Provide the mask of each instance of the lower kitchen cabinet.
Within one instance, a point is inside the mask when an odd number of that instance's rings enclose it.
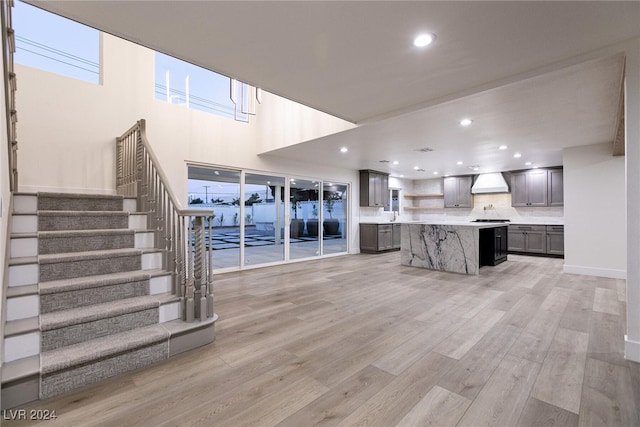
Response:
[[[480,262],[480,266],[494,266],[507,260],[508,248],[508,229],[507,225],[502,227],[494,227],[479,230]]]
[[[546,253],[546,226],[542,225],[510,225],[508,235],[509,247],[509,251],[536,253]]]
[[[395,249],[399,250],[401,246],[401,224],[393,224],[393,249]]]
[[[564,255],[564,226],[547,226],[547,253],[555,255]]]
[[[374,253],[400,249],[400,224],[364,224],[360,223],[360,251],[364,253]]]
[[[528,225],[510,225],[508,229],[508,248],[509,252],[555,255],[564,255],[564,226]]]

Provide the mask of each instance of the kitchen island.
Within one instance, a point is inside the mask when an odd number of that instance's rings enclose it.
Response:
[[[402,222],[401,241],[401,264],[404,265],[442,271],[474,275],[479,274],[481,255],[480,230],[501,227],[505,227],[506,223],[494,222],[441,221],[436,223],[422,222]]]

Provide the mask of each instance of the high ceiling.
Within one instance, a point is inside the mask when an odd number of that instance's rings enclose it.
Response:
[[[269,153],[292,159],[310,159],[346,167],[385,170],[411,178],[433,177],[432,173],[466,173],[454,162],[480,166],[482,171],[524,168],[525,159],[541,166],[561,163],[561,149],[566,147],[612,141],[615,130],[624,62],[621,53],[626,42],[640,36],[640,1],[537,2],[519,1],[508,2],[344,1],[313,2],[177,1],[29,1],[33,4],[97,28],[235,78],[284,97],[361,125],[352,130]],[[413,47],[412,40],[420,32],[436,33],[436,42],[425,48]],[[462,128],[456,123],[465,116],[474,120],[471,126]],[[416,153],[414,149],[427,147],[435,150],[429,153]],[[350,150],[343,155],[337,150],[344,145]],[[397,167],[379,160],[399,161]],[[501,144],[509,145],[508,150],[496,151]],[[513,160],[516,150],[524,156]],[[412,171],[418,165],[424,172]]]

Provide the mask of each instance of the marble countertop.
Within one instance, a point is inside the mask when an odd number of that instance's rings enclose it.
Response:
[[[484,223],[471,222],[473,219],[457,220],[444,220],[440,219],[436,220],[400,220],[394,221],[386,220],[360,221],[361,224],[376,224],[381,225],[396,224],[400,224],[404,223],[409,224],[419,224],[442,225],[463,225],[480,226],[489,224],[490,227],[495,227],[496,224],[500,224],[507,225],[511,224],[516,225],[564,225],[564,221],[563,218],[551,218],[547,219],[535,218],[520,218],[516,219],[512,219],[507,223],[494,222]]]
[[[399,223],[404,224],[414,224],[421,225],[419,224],[430,225],[440,225],[459,226],[472,227],[480,229],[483,228],[493,228],[499,226],[506,226],[510,223],[496,222],[472,222],[468,220],[439,220],[435,221],[423,220],[419,221],[399,221]]]

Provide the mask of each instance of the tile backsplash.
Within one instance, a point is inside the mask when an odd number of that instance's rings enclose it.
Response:
[[[455,219],[469,218],[468,219],[484,218],[489,219],[494,218],[498,219],[523,220],[534,222],[551,220],[556,221],[562,221],[564,214],[564,207],[511,207],[511,193],[498,193],[496,194],[480,194],[474,195],[474,206],[472,209],[456,208],[446,208],[430,210],[423,210],[412,211],[412,220],[430,220],[442,218]]]

